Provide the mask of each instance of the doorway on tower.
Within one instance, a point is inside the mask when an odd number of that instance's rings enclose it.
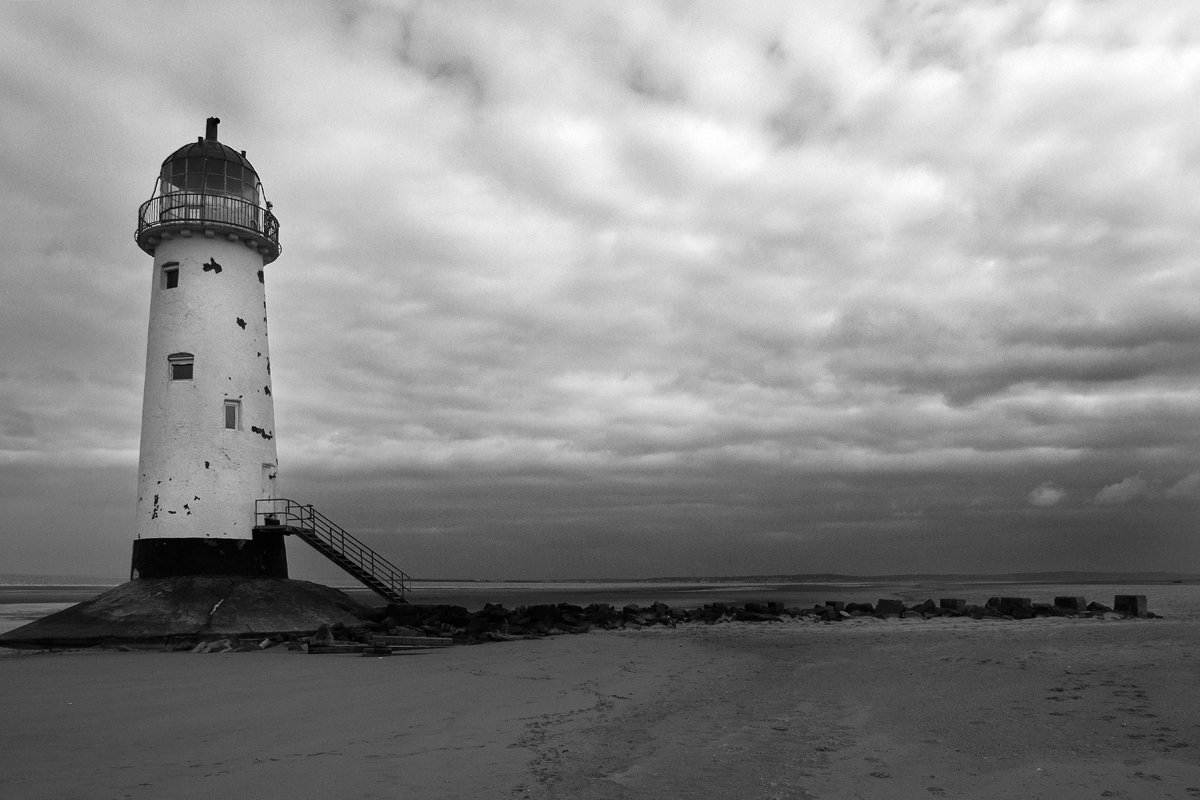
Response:
[[[277,472],[277,465],[265,463],[262,464],[261,481],[261,497],[267,499],[274,498],[276,495],[275,491]]]

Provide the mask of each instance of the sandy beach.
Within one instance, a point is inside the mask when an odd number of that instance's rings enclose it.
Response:
[[[268,798],[1003,798],[1200,797],[1200,648],[1200,622],[1187,616],[1173,619],[898,620],[858,619],[845,622],[689,625],[448,648],[397,656],[307,655],[276,648],[254,653],[65,652],[8,654],[1,659],[0,796],[18,798],[206,798],[217,796]]]

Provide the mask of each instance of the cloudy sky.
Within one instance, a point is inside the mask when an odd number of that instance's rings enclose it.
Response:
[[[3,3],[0,18],[0,572],[117,573],[129,569],[151,263],[132,241],[138,205],[150,197],[161,161],[219,115],[221,141],[248,152],[281,221],[282,258],[266,269],[282,494],[315,505],[419,577],[544,578],[762,573],[1058,570],[1200,570],[1200,3],[780,3],[585,2]],[[323,565],[292,547],[296,577],[323,577]]]

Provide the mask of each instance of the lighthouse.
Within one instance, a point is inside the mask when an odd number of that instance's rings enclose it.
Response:
[[[265,268],[280,256],[279,226],[257,173],[245,154],[218,141],[219,118],[208,118],[205,133],[163,160],[151,197],[140,206],[135,240],[151,258],[149,316],[131,580],[83,602],[0,635],[0,644],[11,647],[88,646],[107,642],[189,646],[218,637],[252,637],[308,634],[323,625],[358,625],[375,612],[337,589],[289,577],[284,541],[289,536],[311,547],[390,604],[405,603],[410,577],[384,556],[308,504],[278,496],[276,484],[278,469],[265,291]]]
[[[245,154],[218,141],[219,118],[209,117],[204,135],[174,151],[163,161],[151,198],[140,206],[136,236],[137,245],[153,259],[149,277],[150,301],[136,506],[136,534],[132,558],[132,578],[153,578],[204,574],[288,577],[282,534],[255,530],[256,501],[275,497],[278,468],[265,293],[266,267],[280,256],[279,227],[257,172]]]

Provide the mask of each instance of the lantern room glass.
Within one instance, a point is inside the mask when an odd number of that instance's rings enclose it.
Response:
[[[162,194],[183,191],[225,195],[244,199],[256,205],[260,205],[261,185],[254,171],[224,158],[192,155],[169,160],[163,164],[160,180]]]

